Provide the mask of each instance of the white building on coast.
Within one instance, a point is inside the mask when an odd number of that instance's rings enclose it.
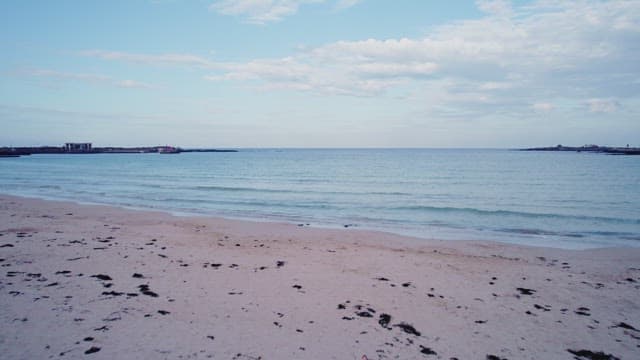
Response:
[[[91,152],[92,150],[92,143],[65,143],[64,148],[66,152],[78,153],[85,152]]]

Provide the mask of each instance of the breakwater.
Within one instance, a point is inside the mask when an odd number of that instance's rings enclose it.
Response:
[[[165,146],[137,147],[95,147],[85,150],[70,150],[63,146],[58,147],[54,146],[41,146],[39,147],[0,147],[0,157],[15,157],[36,154],[120,154],[133,153],[137,154],[144,153],[157,153],[174,154],[186,152],[237,152],[237,150],[217,149],[185,149],[177,147]]]
[[[628,147],[613,147],[593,145],[586,145],[578,147],[565,146],[561,145],[550,147],[543,147],[520,149],[522,151],[558,151],[581,152],[588,152],[601,153],[613,155],[640,155],[640,148],[626,146]]]

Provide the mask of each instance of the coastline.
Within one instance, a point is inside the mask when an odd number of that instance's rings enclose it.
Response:
[[[409,241],[421,244],[428,242],[449,242],[492,243],[534,248],[568,250],[591,250],[613,248],[636,248],[640,249],[640,245],[631,244],[623,241],[617,242],[599,240],[592,242],[586,242],[580,237],[580,241],[569,242],[565,240],[559,242],[554,238],[545,238],[537,237],[528,239],[517,236],[525,234],[527,232],[514,232],[488,235],[462,230],[454,234],[453,229],[449,229],[445,232],[441,230],[424,234],[420,229],[414,229],[410,231],[396,227],[380,227],[369,224],[357,224],[348,222],[324,222],[317,219],[311,220],[306,218],[300,219],[258,216],[254,217],[215,212],[204,212],[177,210],[166,208],[150,208],[139,205],[128,205],[113,203],[102,203],[98,201],[30,194],[13,194],[0,192],[0,197],[14,197],[20,199],[42,200],[49,202],[60,202],[74,205],[110,207],[130,211],[141,212],[160,213],[181,218],[208,219],[225,220],[252,223],[276,224],[294,226],[301,226],[321,230],[347,230],[375,233],[396,239],[392,241]]]
[[[589,248],[613,246],[640,246],[640,214],[634,204],[640,201],[636,188],[637,162],[628,157],[587,156],[565,153],[527,153],[515,151],[423,150],[364,150],[358,151],[316,150],[274,152],[255,150],[229,155],[199,154],[195,153],[169,157],[151,155],[75,156],[40,155],[4,162],[5,170],[0,178],[2,193],[81,202],[97,203],[204,216],[301,223],[322,227],[355,227],[429,239],[455,240],[462,239],[499,241],[527,245],[569,248]],[[582,174],[580,169],[601,169],[603,177],[596,170]],[[544,164],[557,161],[563,164],[550,168]],[[417,167],[408,159],[420,159],[421,167]],[[278,169],[290,169],[281,175]]]
[[[574,358],[568,350],[600,352],[622,359],[632,359],[640,353],[640,307],[636,302],[640,280],[640,248],[577,250],[532,247],[483,241],[443,241],[419,239],[360,229],[326,229],[292,224],[171,215],[166,213],[0,195],[0,304],[0,343],[7,359],[42,358],[49,356],[111,358],[191,358],[276,359],[360,359],[364,353],[370,358],[484,358],[490,355],[505,359]]]

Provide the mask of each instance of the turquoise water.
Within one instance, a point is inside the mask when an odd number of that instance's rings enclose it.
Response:
[[[325,227],[342,227],[346,225],[435,239],[494,240],[514,243],[565,248],[585,248],[609,246],[640,246],[640,157],[582,153],[524,152],[504,150],[376,149],[269,150],[261,149],[229,153],[135,154],[46,155],[0,159],[0,193],[161,210],[184,214],[199,214],[272,221],[285,221]]]

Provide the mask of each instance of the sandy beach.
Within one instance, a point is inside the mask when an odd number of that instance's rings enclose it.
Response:
[[[0,195],[0,351],[2,359],[80,358],[113,359],[357,359],[373,359],[640,359],[640,248],[617,248],[579,251],[515,246],[491,242],[429,241],[355,229],[321,229],[298,224],[261,223],[201,217],[178,217],[167,214]]]

